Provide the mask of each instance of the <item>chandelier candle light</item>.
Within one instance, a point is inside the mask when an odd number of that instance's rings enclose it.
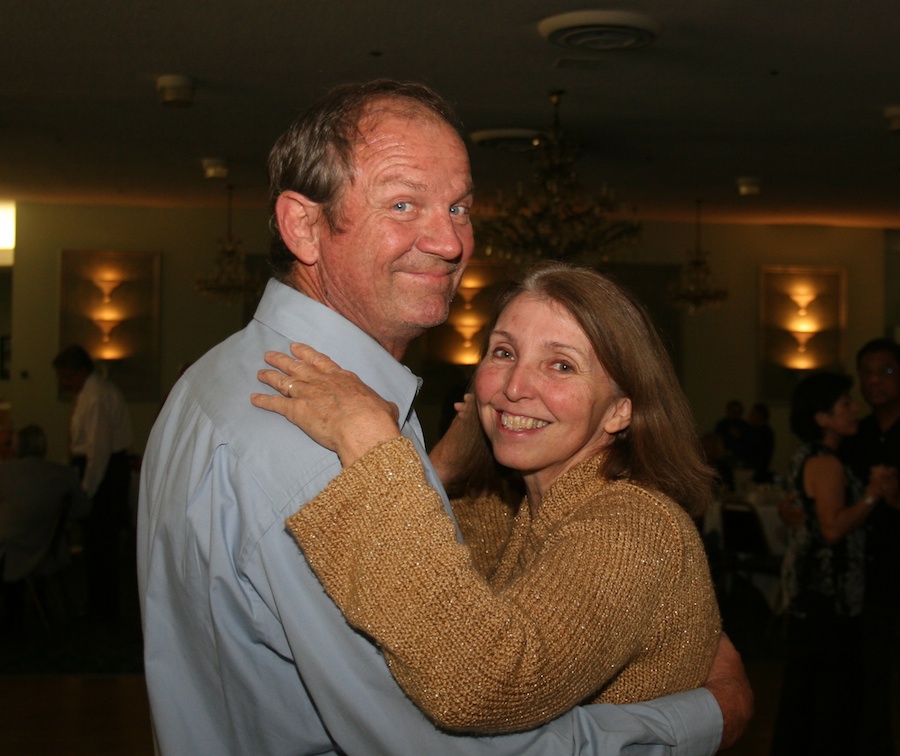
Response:
[[[532,180],[527,188],[520,185],[514,196],[500,194],[484,215],[476,217],[476,238],[485,245],[485,256],[518,263],[539,259],[569,260],[589,255],[601,261],[609,261],[619,244],[636,236],[641,226],[634,220],[615,217],[619,207],[611,191],[605,185],[600,196],[593,196],[584,189],[578,180],[574,165],[579,154],[578,144],[561,128],[559,110],[562,91],[554,91],[549,95],[554,111],[553,125],[545,132],[537,132],[532,141],[534,164]]]
[[[238,247],[239,241],[235,240],[232,231],[232,211],[233,185],[228,185],[227,228],[225,238],[219,241],[222,245],[216,257],[213,269],[210,273],[198,275],[195,286],[198,292],[202,294],[222,298],[230,302],[256,292],[258,283],[246,266],[244,254]]]
[[[697,200],[696,208],[696,236],[694,249],[688,252],[688,258],[682,267],[679,280],[673,284],[673,298],[676,304],[687,309],[691,313],[704,309],[718,309],[727,297],[727,290],[715,284],[708,260],[710,254],[701,247],[701,200]]]

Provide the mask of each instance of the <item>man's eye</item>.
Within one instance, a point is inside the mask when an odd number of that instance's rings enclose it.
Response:
[[[398,202],[393,205],[393,209],[394,209],[400,212],[408,212],[412,210],[413,205],[409,202]]]
[[[469,215],[470,211],[469,207],[462,205],[455,205],[450,208],[451,215],[460,216],[464,217]]]

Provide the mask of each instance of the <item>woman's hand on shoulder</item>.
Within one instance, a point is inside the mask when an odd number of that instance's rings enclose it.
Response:
[[[477,422],[474,395],[468,392],[464,397],[462,402],[454,402],[454,408],[457,413],[447,431],[435,445],[429,455],[431,461],[440,479],[445,487],[454,481],[462,466],[463,461],[466,457],[466,446],[469,437],[466,430],[466,424]]]
[[[379,443],[399,437],[398,407],[384,400],[353,373],[342,369],[327,356],[304,344],[291,344],[291,355],[273,351],[265,353],[265,360],[273,369],[260,369],[257,379],[279,392],[275,394],[251,394],[251,401],[255,406],[281,414],[321,445],[336,452],[345,468]]]

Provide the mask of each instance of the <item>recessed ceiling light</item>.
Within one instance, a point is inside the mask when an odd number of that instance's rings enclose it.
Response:
[[[608,51],[633,49],[647,45],[655,41],[659,35],[660,29],[656,21],[643,14],[627,11],[588,10],[564,13],[544,19],[538,25],[539,32],[552,43],[566,48],[584,51]]]

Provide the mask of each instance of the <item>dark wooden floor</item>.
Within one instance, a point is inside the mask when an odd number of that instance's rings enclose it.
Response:
[[[148,706],[143,675],[86,675],[78,676],[0,677],[0,754],[7,756],[26,756],[100,754],[139,756],[153,754]],[[746,665],[756,698],[756,714],[742,740],[728,752],[730,756],[761,756],[768,754],[780,682],[781,661],[775,660],[751,660]],[[900,715],[895,724],[895,736],[900,743]]]
[[[136,756],[153,753],[149,714],[143,677],[136,675],[119,676],[17,677],[0,677],[0,752],[6,756],[16,756],[125,754]],[[747,668],[757,697],[757,714],[742,741],[728,753],[736,756],[759,756],[768,752],[780,670],[780,661],[750,661]]]
[[[0,752],[5,756],[82,755],[110,755],[149,756],[153,754],[149,712],[143,675],[104,676],[106,675],[77,676],[0,677]]]
[[[76,755],[80,754],[141,756],[153,753],[149,711],[142,669],[140,634],[135,587],[131,546],[126,544],[122,618],[115,626],[97,626],[75,617],[55,621],[49,630],[32,614],[24,636],[0,639],[0,756]],[[735,601],[722,603],[728,632],[742,653],[756,698],[756,715],[742,740],[728,752],[730,756],[762,756],[768,753],[779,692],[783,653],[781,648],[779,628],[760,613],[766,610],[752,594],[736,594]],[[895,737],[900,744],[900,674],[894,697],[898,710],[895,722]]]

